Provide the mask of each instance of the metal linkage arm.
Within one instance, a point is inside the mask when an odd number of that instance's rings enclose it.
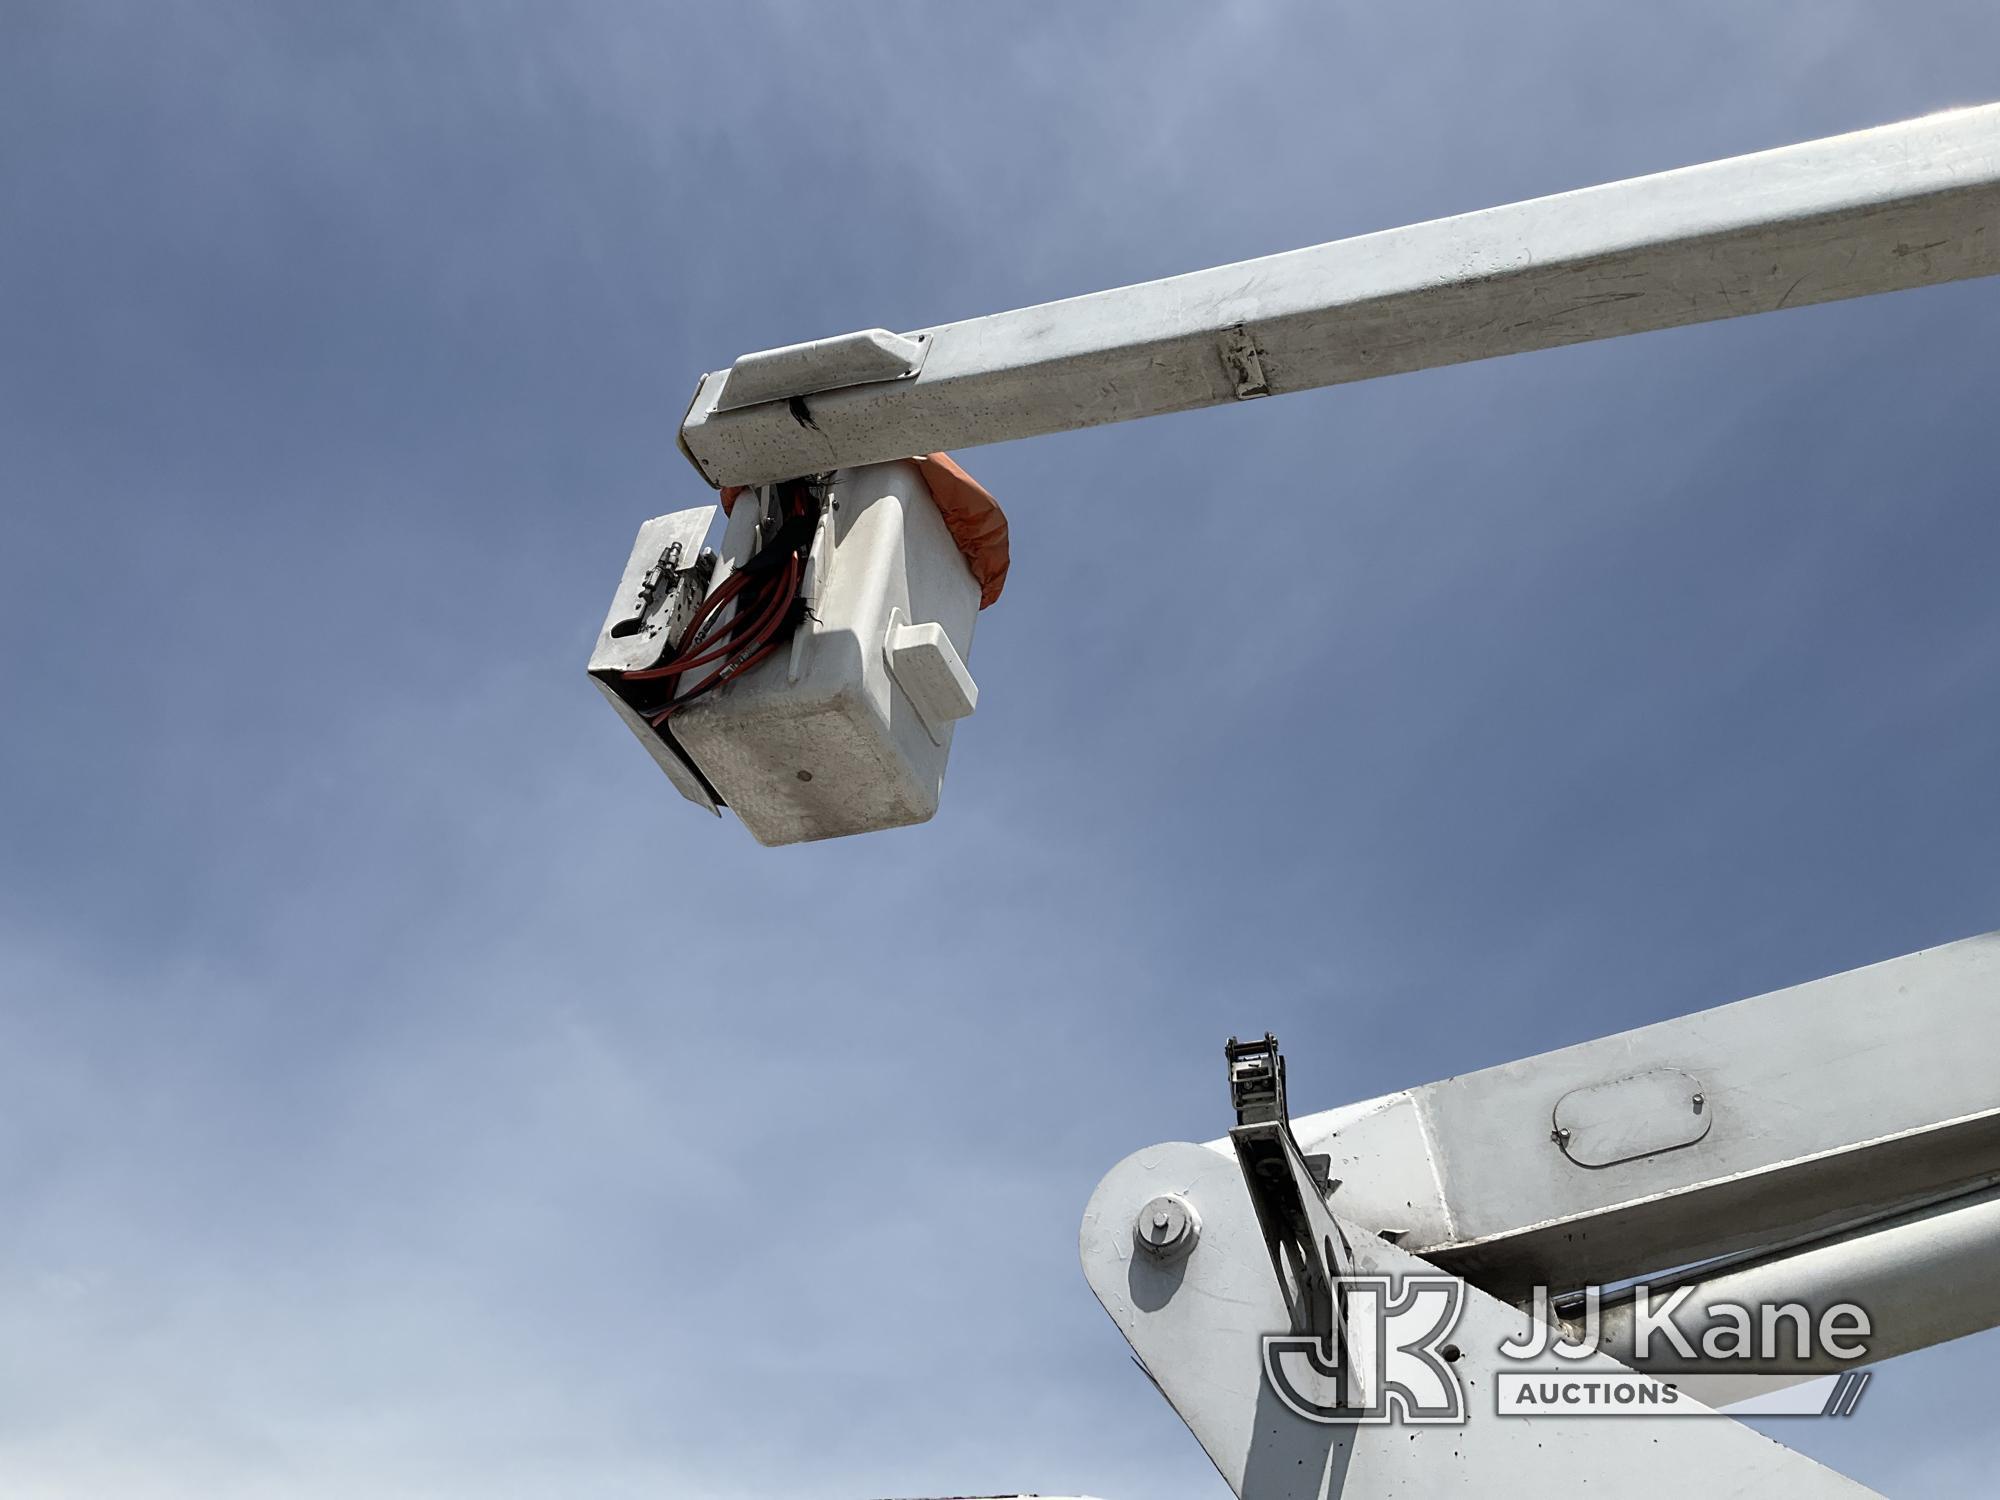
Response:
[[[1232,1036],[1224,1049],[1238,1124],[1229,1135],[1296,1335],[1313,1340],[1330,1356],[1340,1353],[1344,1342],[1342,1284],[1353,1268],[1344,1233],[1327,1209],[1325,1199],[1330,1189],[1327,1157],[1305,1158],[1291,1130],[1286,1099],[1283,1058],[1274,1035],[1267,1033],[1260,1041],[1241,1043]]]
[[[958,449],[1561,345],[2000,273],[2000,105],[1988,105],[1496,208],[898,336],[880,329],[744,357],[733,370],[704,376],[680,432],[684,452],[712,485],[755,484],[943,449]]]

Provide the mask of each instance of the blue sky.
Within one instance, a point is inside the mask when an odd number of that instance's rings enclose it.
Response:
[[[1991,360],[2000,288],[1975,282],[961,454],[1011,511],[1016,570],[973,653],[981,710],[960,732],[941,815],[926,828],[774,852],[684,806],[597,698],[581,667],[637,522],[702,497],[672,438],[696,375],[749,350],[866,326],[915,327],[2000,97],[2000,13],[1981,3],[1063,6],[13,2],[0,12],[0,599],[7,728],[0,763],[0,1490],[17,1497],[846,1496],[1036,1490],[1134,1500],[1222,1493],[1198,1448],[1136,1370],[1075,1267],[1075,1223],[1097,1177],[1137,1146],[1222,1131],[1222,1037],[1276,1029],[1300,1104],[1318,1109],[2000,927],[2000,633]],[[1784,1438],[1895,1495],[1974,1492],[1998,1464],[1990,1335],[1885,1367],[1854,1420],[1785,1427]]]

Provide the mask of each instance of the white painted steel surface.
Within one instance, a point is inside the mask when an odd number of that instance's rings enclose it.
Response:
[[[1720,1256],[1829,1233],[2000,1181],[2000,934],[1990,934],[1362,1103],[1294,1119],[1302,1149],[1331,1155],[1335,1211],[1375,1230],[1399,1230],[1403,1246],[1505,1297],[1542,1282],[1559,1287],[1637,1277]],[[1706,1133],[1691,1143],[1600,1168],[1578,1165],[1554,1137],[1564,1096],[1652,1070],[1682,1073],[1705,1095]],[[1663,1092],[1658,1108],[1677,1105],[1677,1089]]]
[[[1699,1353],[1686,1360],[1662,1335],[1651,1337],[1646,1357],[1636,1355],[1636,1322],[1631,1302],[1608,1302],[1601,1312],[1598,1348],[1631,1367],[1674,1378],[1698,1400],[1711,1399],[1705,1391],[1742,1393],[1741,1376],[1765,1374],[1773,1364],[1784,1369],[1764,1383],[1771,1390],[1831,1372],[1862,1367],[2000,1325],[2000,1193],[1990,1190],[1900,1217],[1878,1226],[1699,1276],[1670,1319]],[[1815,1326],[1828,1309],[1847,1303],[1864,1309],[1870,1322],[1862,1357],[1842,1360],[1816,1347],[1802,1359],[1791,1342],[1777,1361],[1703,1355],[1701,1333],[1714,1325],[1708,1309],[1725,1305],[1756,1309],[1794,1305],[1807,1309]],[[1677,1282],[1664,1280],[1649,1290],[1656,1313]]]
[[[1334,1426],[1309,1422],[1281,1404],[1263,1381],[1262,1337],[1288,1329],[1288,1315],[1237,1163],[1205,1146],[1175,1142],[1139,1152],[1110,1171],[1089,1202],[1080,1233],[1080,1257],[1093,1291],[1236,1494],[1246,1500],[1367,1500],[1388,1495],[1520,1497],[1584,1494],[1610,1500],[1655,1500],[1663,1494],[1767,1500],[1855,1500],[1875,1493],[1726,1418],[1528,1418],[1496,1415],[1493,1385],[1501,1341],[1525,1336],[1529,1316],[1472,1288],[1452,1339],[1463,1356],[1450,1367],[1466,1385],[1469,1420],[1456,1426]],[[1184,1197],[1201,1216],[1201,1238],[1184,1258],[1166,1264],[1136,1248],[1132,1226],[1144,1206],[1164,1193]],[[1357,1268],[1361,1273],[1404,1274],[1435,1269],[1349,1223],[1345,1226]],[[1596,1354],[1565,1366],[1570,1374],[1624,1372],[1608,1355]]]
[[[863,463],[1097,425],[1555,346],[2000,273],[2000,105],[1988,105],[1496,208],[1077,298],[934,327],[913,335],[927,350],[917,375],[722,411],[729,371],[705,376],[682,426],[682,448],[712,485],[762,483]]]

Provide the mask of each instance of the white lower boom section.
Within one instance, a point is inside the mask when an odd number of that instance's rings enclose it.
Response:
[[[915,375],[818,391],[804,378],[793,398],[718,410],[727,371],[705,376],[682,427],[682,448],[712,485],[753,484],[946,449],[958,449],[1555,346],[2000,273],[2000,105],[1989,105],[1420,224],[1172,278],[922,330],[910,338],[923,352]]]
[[[1334,1211],[1501,1296],[1645,1276],[1715,1257],[1811,1240],[2000,1183],[2000,934],[1991,934],[1333,1111],[1294,1119],[1303,1150],[1330,1153]]]
[[[1238,1162],[1190,1143],[1151,1146],[1115,1166],[1095,1191],[1080,1226],[1079,1251],[1090,1286],[1138,1358],[1241,1500],[1361,1500],[1387,1496],[1460,1496],[1522,1500],[1578,1495],[1616,1500],[1698,1495],[1706,1500],[1865,1500],[1876,1493],[1684,1398],[1668,1404],[1663,1382],[1598,1352],[1575,1360],[1510,1358],[1503,1350],[1534,1340],[1530,1315],[1471,1287],[1436,1336],[1450,1340],[1433,1364],[1387,1355],[1380,1420],[1316,1416],[1295,1397],[1318,1395],[1309,1358],[1274,1357],[1268,1337],[1288,1332],[1288,1309]],[[1676,1420],[1517,1412],[1503,1403],[1509,1385],[1553,1375],[1560,1384],[1622,1388],[1636,1411]],[[1134,1224],[1163,1193],[1184,1202],[1201,1229],[1192,1251],[1170,1261],[1150,1255],[1135,1241]],[[1347,1223],[1355,1277],[1410,1285],[1436,1268]],[[1372,1366],[1367,1350],[1383,1346],[1354,1321],[1344,1360]],[[1271,1370],[1304,1377],[1280,1390]]]
[[[1797,1249],[1648,1285],[1643,1317],[1634,1291],[1603,1302],[1594,1346],[1627,1366],[1675,1381],[1696,1400],[1716,1406],[1750,1395],[1752,1385],[1769,1390],[1864,1366],[2000,1325],[2000,1191],[1990,1189]],[[1715,1310],[1728,1307],[1756,1310],[1762,1319],[1774,1309],[1795,1309],[1802,1323],[1780,1323],[1782,1333],[1761,1349],[1756,1338],[1734,1339]],[[1842,1306],[1865,1309],[1869,1329],[1836,1352],[1810,1335]],[[1671,1323],[1678,1338],[1659,1332]]]

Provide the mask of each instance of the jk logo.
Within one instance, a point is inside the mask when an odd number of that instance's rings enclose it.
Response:
[[[1460,1424],[1466,1420],[1464,1391],[1451,1371],[1448,1340],[1461,1315],[1465,1285],[1455,1277],[1366,1275],[1339,1278],[1334,1287],[1340,1334],[1331,1347],[1319,1338],[1289,1334],[1266,1335],[1262,1343],[1265,1380],[1287,1408],[1312,1422],[1332,1424],[1374,1424],[1395,1421],[1417,1424]]]

